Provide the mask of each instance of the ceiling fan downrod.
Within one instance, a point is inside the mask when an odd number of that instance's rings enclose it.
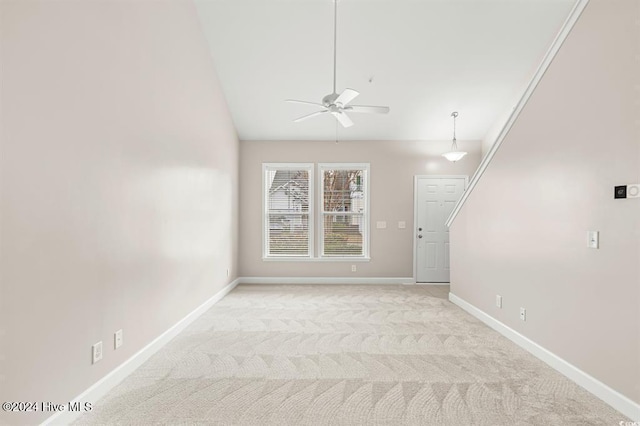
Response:
[[[337,8],[337,4],[339,0],[334,0],[334,21],[333,54],[333,89],[331,93],[323,97],[321,103],[312,102],[290,99],[284,100],[288,102],[315,105],[324,108],[321,110],[295,119],[294,122],[299,122],[318,115],[326,113],[330,113],[345,127],[349,127],[353,125],[352,121],[345,112],[368,113],[380,113],[385,114],[389,112],[389,107],[347,105],[360,94],[355,90],[347,88],[342,93],[338,94],[336,89],[337,73]]]

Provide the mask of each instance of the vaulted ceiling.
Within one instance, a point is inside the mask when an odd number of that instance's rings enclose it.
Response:
[[[228,104],[241,140],[333,140],[337,136],[342,140],[444,140],[452,138],[451,111],[459,111],[457,131],[459,140],[482,140],[495,122],[515,104],[574,4],[574,0],[339,0],[337,36],[337,92],[349,87],[361,92],[354,104],[390,106],[389,115],[350,114],[355,126],[348,128],[337,127],[335,119],[328,113],[296,124],[292,120],[315,111],[313,106],[285,103],[287,97],[317,102],[332,91],[333,65],[333,0],[196,0],[196,6]]]

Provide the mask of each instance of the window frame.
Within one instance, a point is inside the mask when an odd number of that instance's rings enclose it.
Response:
[[[319,209],[317,214],[318,244],[318,259],[323,260],[369,260],[370,224],[370,163],[318,163],[318,191],[319,195],[318,204]],[[363,170],[363,181],[362,186],[365,200],[363,216],[363,234],[362,238],[363,250],[362,254],[356,255],[341,254],[337,255],[324,254],[324,222],[325,216],[332,215],[336,213],[325,212],[324,205],[324,172],[327,170]],[[348,212],[341,212],[345,215],[355,215],[354,213]]]
[[[315,229],[315,190],[314,177],[315,167],[314,163],[262,163],[262,170],[262,256],[263,260],[283,260],[287,261],[296,260],[310,260],[314,259],[315,253],[315,245],[314,241]],[[304,255],[275,255],[269,253],[269,223],[268,192],[267,173],[271,171],[277,171],[279,170],[306,170],[309,176],[308,189],[308,230],[308,254]]]

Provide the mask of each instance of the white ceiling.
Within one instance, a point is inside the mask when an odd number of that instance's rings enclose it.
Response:
[[[338,137],[342,140],[446,140],[452,137],[451,111],[458,111],[457,134],[459,140],[481,140],[500,116],[518,99],[573,5],[575,0],[339,0],[338,9],[337,92],[349,87],[361,93],[353,104],[390,106],[389,115],[349,114],[356,125],[346,129],[339,126]],[[335,118],[327,114],[294,124],[293,119],[315,111],[315,107],[283,102],[288,98],[320,102],[322,97],[332,92],[333,54],[333,0],[196,0],[196,5],[226,98],[241,140],[333,140],[336,136]]]

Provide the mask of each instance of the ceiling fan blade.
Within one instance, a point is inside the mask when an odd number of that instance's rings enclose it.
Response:
[[[344,128],[350,127],[354,124],[352,121],[345,113],[341,112],[331,112],[334,116],[340,123]]]
[[[370,106],[354,105],[349,106],[343,108],[345,110],[349,112],[362,113],[373,113],[386,114],[390,112],[390,108],[385,106]]]
[[[341,93],[335,101],[336,104],[340,104],[344,106],[354,99],[360,94],[356,91],[352,89],[347,88]]]
[[[292,121],[296,122],[299,122],[315,116],[328,112],[328,110],[322,110],[324,111],[319,111],[303,116]]]
[[[325,106],[319,103],[312,102],[299,100],[290,99],[286,99],[285,102],[294,103],[305,104],[317,106],[324,108],[325,108]]]

